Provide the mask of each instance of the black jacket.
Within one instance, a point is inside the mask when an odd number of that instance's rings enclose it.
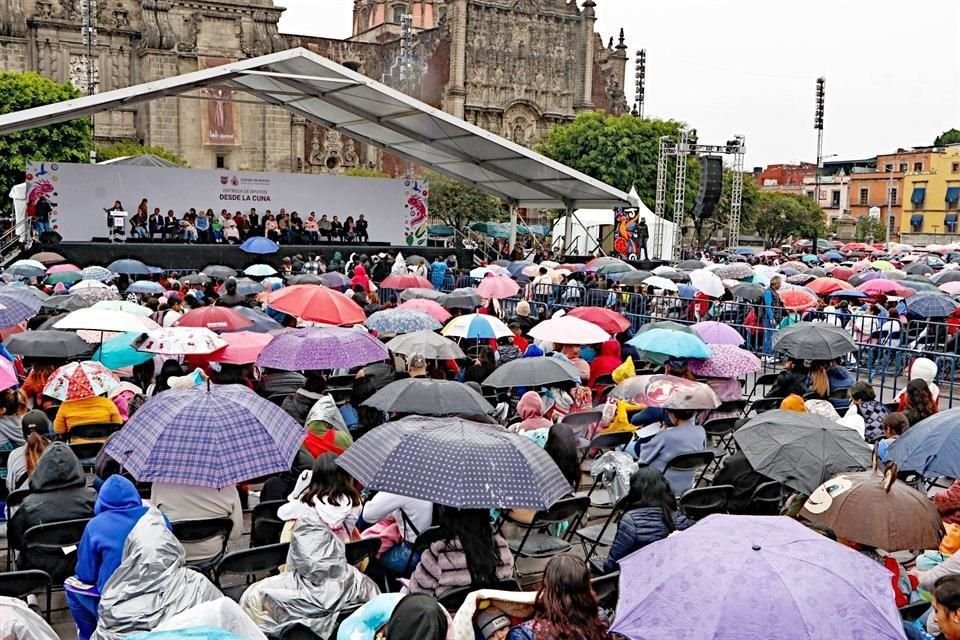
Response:
[[[713,480],[714,485],[728,484],[734,486],[734,491],[727,504],[729,512],[733,514],[748,514],[751,498],[759,485],[770,480],[770,479],[754,470],[742,451],[726,458],[722,467],[716,474]]]
[[[683,530],[688,528],[693,524],[681,513],[676,511],[673,515],[675,528],[671,530],[664,521],[660,507],[641,507],[626,512],[622,517],[618,526],[615,537],[608,556],[604,564],[604,572],[608,573],[617,570],[619,560],[628,555],[654,542],[664,539],[675,530]]]
[[[297,421],[299,424],[304,425],[309,412],[317,401],[317,398],[312,398],[298,392],[294,392],[286,397],[282,403],[281,408]]]
[[[29,528],[42,524],[93,517],[96,492],[85,486],[85,476],[79,460],[65,443],[52,443],[41,457],[29,481],[30,494],[26,496],[20,506],[9,521],[7,533],[10,545],[15,549],[22,550],[23,535]],[[50,574],[55,584],[60,583],[74,572],[75,556],[66,556],[61,549],[51,550],[34,550],[21,553],[18,559],[18,569],[41,569]]]
[[[276,395],[288,395],[295,392],[302,387],[305,381],[305,377],[299,373],[284,371],[271,371],[263,374],[256,386],[256,392],[260,395],[266,398]]]

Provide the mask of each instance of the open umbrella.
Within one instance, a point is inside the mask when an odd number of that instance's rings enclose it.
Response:
[[[711,356],[711,352],[708,346],[697,335],[664,329],[652,329],[638,334],[626,343],[640,350],[665,355],[677,358],[707,358]]]
[[[265,264],[255,264],[245,268],[243,272],[246,276],[253,277],[266,277],[276,275],[277,271],[269,265]]]
[[[451,340],[437,334],[432,331],[420,331],[398,336],[387,342],[385,346],[392,352],[399,355],[407,356],[417,353],[423,355],[426,359],[447,360],[454,360],[464,358],[465,354],[459,346]]]
[[[647,278],[642,281],[643,286],[650,286],[656,289],[675,292],[679,290],[677,285],[673,282],[665,277],[655,275]]]
[[[736,285],[730,288],[730,293],[736,298],[742,299],[751,302],[760,300],[763,296],[764,290],[762,286],[754,284],[747,284],[746,283]]]
[[[625,331],[630,328],[631,324],[629,320],[621,314],[609,309],[602,307],[589,307],[578,307],[570,311],[566,316],[590,322],[609,334],[615,334]]]
[[[779,410],[772,410],[756,416],[734,433],[734,438],[753,468],[760,473],[806,495],[810,495],[817,487],[836,474],[866,469],[871,466],[872,451],[857,431],[816,414]]]
[[[441,328],[442,324],[428,314],[423,312],[409,309],[394,308],[376,312],[370,315],[364,323],[367,328],[380,334],[388,334],[397,335],[426,330],[436,330]]]
[[[692,325],[692,330],[706,343],[710,345],[719,345],[717,344],[739,346],[745,343],[744,338],[738,331],[728,324],[714,321],[705,321]]]
[[[267,303],[271,308],[307,321],[335,325],[347,325],[362,324],[367,317],[362,308],[344,294],[329,288],[315,285],[293,285],[272,293],[267,298]]]
[[[876,278],[858,285],[858,289],[870,295],[876,295],[881,294],[885,295],[904,296],[911,295],[913,292],[899,282],[895,282],[884,278]]]
[[[442,303],[446,298],[448,294],[433,289],[419,288],[410,288],[402,291],[399,295],[400,300],[405,301],[420,299],[424,299]]]
[[[240,249],[247,253],[262,255],[276,253],[279,249],[279,245],[275,242],[263,236],[254,236],[249,238],[241,244]]]
[[[210,277],[200,271],[199,273],[190,274],[180,278],[179,282],[182,284],[191,285],[204,285],[211,281]]]
[[[114,273],[132,275],[150,275],[151,273],[148,267],[141,261],[133,259],[120,259],[112,262],[108,265],[107,269]]]
[[[424,289],[433,289],[432,283],[424,277],[411,274],[405,274],[403,275],[391,275],[384,279],[380,284],[381,288],[398,290],[411,288]]]
[[[439,416],[460,415],[485,415],[493,411],[492,405],[478,393],[466,385],[458,382],[423,378],[410,378],[390,383],[363,402],[364,406],[372,407],[388,413],[394,413]]]
[[[851,284],[840,279],[829,277],[819,277],[804,285],[818,295],[826,296],[836,291],[854,288]]]
[[[750,278],[754,275],[754,270],[750,265],[743,263],[732,263],[734,264],[719,265],[711,271],[720,278],[738,280]]]
[[[163,294],[165,290],[163,286],[156,282],[145,280],[141,280],[130,284],[127,288],[125,292],[139,294]]]
[[[92,356],[92,360],[100,363],[109,370],[114,370],[137,365],[153,358],[153,354],[138,351],[136,347],[144,334],[135,332],[121,334],[104,342]]]
[[[64,330],[84,330],[125,333],[130,332],[145,332],[159,328],[158,324],[148,317],[123,311],[101,310],[90,308],[84,308],[73,311],[54,323],[53,328]]]
[[[498,367],[483,381],[482,385],[498,388],[531,387],[540,387],[580,380],[580,372],[569,362],[556,358],[540,356],[539,357],[521,358],[513,360]]]
[[[658,374],[635,376],[627,379],[617,385],[610,393],[611,397],[644,404],[648,406],[670,409],[715,409],[722,403],[711,387],[703,383],[669,375]]]
[[[262,350],[273,340],[273,336],[265,333],[255,333],[248,330],[221,334],[221,338],[228,344],[208,357],[210,361],[228,364],[242,365],[255,363]]]
[[[729,344],[709,344],[713,356],[705,360],[693,360],[690,365],[691,372],[698,376],[721,378],[739,378],[748,374],[758,372],[762,367],[760,360],[754,354],[739,347]]]
[[[441,296],[436,300],[444,307],[450,309],[458,309],[473,310],[477,308],[483,301],[475,288],[466,287],[464,288],[456,289],[447,294]]]
[[[685,260],[675,265],[678,270],[692,271],[705,268],[707,265],[699,260]]]
[[[257,360],[258,366],[290,371],[315,370],[325,370],[341,368],[350,368],[388,359],[389,353],[385,345],[368,333],[360,329],[339,327],[314,327],[296,330],[278,335],[261,352]]]
[[[89,266],[80,271],[81,275],[84,280],[91,280],[101,282],[107,281],[115,277],[115,274],[108,269],[98,266]]]
[[[803,288],[783,289],[779,294],[783,307],[797,312],[815,308],[818,303],[818,299],[817,295]],[[834,293],[841,293],[844,291],[841,290]]]
[[[48,266],[49,265],[63,262],[67,259],[59,253],[51,252],[41,252],[30,256],[30,259]]]
[[[78,282],[83,279],[80,272],[68,271],[64,271],[47,276],[43,281],[47,284],[54,285],[62,283],[64,284],[71,285]]]
[[[340,272],[333,271],[324,273],[317,276],[312,276],[319,279],[321,283],[329,287],[342,290],[351,287],[350,279]],[[303,282],[297,279],[297,282],[291,282],[291,284],[318,284],[315,282]],[[298,278],[303,278],[306,276],[298,276]]]
[[[929,275],[933,273],[933,269],[925,262],[919,261],[907,266],[903,271],[909,275]]]
[[[70,363],[59,368],[51,374],[43,390],[43,395],[62,401],[77,400],[101,395],[108,392],[121,383],[105,366],[98,362],[84,361]]]
[[[8,338],[6,342],[6,349],[12,353],[24,357],[63,360],[68,360],[83,356],[88,356],[92,350],[91,346],[74,333],[69,331],[51,330],[39,330],[16,334]]]
[[[138,481],[222,488],[259,477],[287,471],[304,438],[304,429],[279,407],[241,385],[207,386],[167,391],[150,398],[106,445],[106,452]]]
[[[244,277],[236,279],[237,289],[237,294],[243,296],[253,295],[261,293],[265,291],[264,285],[249,278]]]
[[[832,360],[856,350],[856,345],[850,333],[840,327],[832,325],[808,322],[799,322],[790,327],[776,332],[773,338],[773,346],[776,351],[784,353],[791,358],[809,360]]]
[[[517,282],[510,278],[505,276],[487,276],[481,280],[477,288],[478,294],[487,299],[502,299],[514,296],[518,293],[519,289]]]
[[[540,322],[529,331],[529,336],[537,340],[552,342],[556,344],[584,345],[601,343],[610,339],[610,335],[605,331],[595,324],[576,317],[564,316],[557,318],[553,318]]]
[[[643,280],[652,276],[652,272],[641,270],[636,270],[623,274],[619,281],[621,285],[638,287],[643,285]]]
[[[444,307],[435,301],[424,299],[413,299],[402,303],[396,308],[404,309],[426,313],[439,323],[446,323],[452,316]]]
[[[283,326],[275,320],[261,311],[241,306],[231,308],[237,313],[243,316],[252,322],[252,326],[248,327],[245,331],[264,333],[282,330]]]
[[[916,423],[901,436],[896,439],[888,450],[888,458],[904,471],[915,471],[926,477],[946,476],[952,478],[960,478],[960,408],[952,408],[932,415]]]
[[[14,262],[3,270],[4,273],[18,277],[25,278],[41,277],[46,274],[47,268],[44,264],[34,260],[22,259]]]
[[[725,290],[720,278],[714,273],[703,269],[690,272],[690,281],[693,287],[698,291],[710,297],[719,298],[724,294]]]
[[[708,516],[689,530],[647,546],[620,561],[620,585],[616,620],[610,630],[633,640],[680,638],[687,640],[746,640],[751,639],[832,640],[903,640],[903,623],[894,602],[890,572],[873,560],[786,517],[719,515]]]
[[[0,294],[0,327],[9,327],[33,317],[40,309],[43,303],[40,299],[27,293],[21,294],[10,289],[4,289]]]
[[[143,316],[151,316],[154,312],[147,307],[131,302],[124,300],[102,300],[91,305],[91,309],[106,311],[122,311]]]
[[[323,285],[338,289],[344,289],[349,284],[349,280],[347,279],[341,274],[337,272],[330,272],[330,274],[320,274],[322,275],[307,273],[287,278],[287,284],[298,284]],[[322,278],[326,275],[333,275],[342,277],[346,280],[347,285],[335,284],[329,284]]]
[[[468,314],[454,318],[442,329],[441,334],[445,336],[472,339],[496,339],[513,335],[512,331],[501,321],[494,316],[477,314]]]
[[[181,316],[174,325],[178,327],[188,327],[205,328],[217,333],[248,330],[255,325],[253,321],[232,308],[217,306],[208,306],[190,310]]]
[[[47,269],[47,276],[61,273],[80,273],[82,269],[71,263],[66,263],[64,264],[59,264],[52,266]]]
[[[908,312],[924,318],[944,318],[955,312],[960,305],[955,301],[942,293],[922,292],[909,297],[903,300]]]
[[[875,470],[837,475],[818,487],[810,496],[800,513],[803,518],[832,530],[838,537],[871,547],[891,552],[915,549],[938,549],[943,532],[942,520],[937,509],[927,496],[908,485],[897,481],[894,467],[881,474]]]
[[[544,450],[527,437],[507,432],[499,427],[456,418],[427,418],[417,416],[391,422],[370,431],[339,456],[336,463],[367,488],[398,494],[456,508],[511,508],[546,509],[570,491],[570,487],[557,466]]]
[[[168,356],[185,355],[200,355],[209,354],[224,347],[227,343],[215,333],[206,328],[187,326],[177,326],[160,328],[147,332],[146,337],[137,345],[140,351]]]
[[[220,265],[209,265],[201,271],[206,275],[212,278],[223,280],[237,276],[237,271],[231,267]]]

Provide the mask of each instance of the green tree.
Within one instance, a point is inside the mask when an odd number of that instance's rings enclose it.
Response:
[[[812,199],[805,196],[772,192],[762,192],[759,197],[755,225],[756,232],[765,237],[772,246],[778,246],[792,236],[799,238],[809,238],[815,235],[819,237],[824,236],[826,231],[824,214]]]
[[[344,172],[344,175],[354,177],[379,178],[388,178],[391,176],[377,170],[363,167],[355,167],[349,168]]]
[[[12,186],[24,180],[26,163],[33,161],[70,162],[87,162],[92,145],[90,123],[88,119],[82,118],[57,124],[34,128],[0,136],[0,192],[6,194]],[[60,84],[34,73],[0,72],[0,115],[79,97],[80,93],[69,83]],[[9,208],[9,199],[3,198],[5,210]]]
[[[886,226],[882,220],[878,218],[872,218],[868,216],[863,216],[858,219],[855,229],[855,236],[858,241],[863,241],[871,238],[876,242],[882,242],[886,241],[887,230]]]
[[[143,155],[148,154],[153,155],[168,161],[180,167],[188,167],[187,162],[171,151],[161,146],[146,146],[135,140],[126,140],[97,146],[97,161],[103,161],[123,157]]]
[[[472,222],[501,221],[508,219],[509,212],[504,203],[499,199],[465,183],[448,178],[440,174],[428,171],[423,174],[423,179],[429,181],[429,210],[431,218],[437,219],[457,229],[462,229]]]
[[[944,146],[954,144],[960,144],[960,129],[952,128],[944,132],[937,137],[933,142],[933,146]]]

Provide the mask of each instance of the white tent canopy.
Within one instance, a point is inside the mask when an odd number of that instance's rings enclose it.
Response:
[[[466,182],[522,208],[607,208],[629,204],[626,193],[410,97],[301,47],[143,84],[17,112],[0,115],[0,135],[59,122],[94,113],[216,86],[249,93],[264,101],[460,181]]]

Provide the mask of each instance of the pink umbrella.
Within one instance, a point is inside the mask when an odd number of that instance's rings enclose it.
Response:
[[[781,291],[780,294],[781,302],[785,308],[795,311],[802,311],[813,308],[817,306],[818,299],[816,295],[805,289],[801,288],[797,288]]]
[[[380,284],[380,288],[403,290],[401,289],[419,288],[434,289],[433,284],[424,277],[410,274],[391,275],[384,279]]]
[[[486,276],[477,287],[477,291],[480,296],[487,299],[501,299],[508,298],[517,294],[519,290],[519,285],[513,279],[503,276]]]
[[[739,346],[745,343],[744,338],[732,327],[726,324],[714,321],[707,321],[698,323],[692,326],[693,331],[705,342],[711,345],[730,345]]]
[[[65,264],[60,264],[52,266],[47,269],[47,274],[50,275],[65,272],[79,272],[82,270],[75,265],[69,263]]]
[[[13,363],[5,358],[0,358],[0,391],[8,389],[19,384],[15,368]]]
[[[831,276],[844,281],[848,281],[854,274],[854,272],[851,268],[843,266],[836,266],[831,272]]]
[[[872,295],[884,294],[885,295],[892,295],[904,297],[908,295],[909,290],[897,282],[891,280],[880,278],[876,278],[862,284],[858,288],[865,293]]]
[[[440,323],[445,323],[453,316],[444,307],[437,302],[432,300],[416,298],[402,303],[397,307],[414,311],[419,311],[427,314]]]
[[[244,331],[226,333],[221,336],[228,344],[208,357],[211,362],[240,365],[254,363],[262,350],[273,340],[274,335]]]
[[[694,360],[690,361],[691,372],[698,376],[721,378],[736,378],[759,371],[761,367],[761,362],[756,356],[749,352],[736,346],[728,344],[710,344],[713,354],[711,358],[704,360]]]
[[[955,281],[942,284],[938,288],[942,291],[950,295],[956,295],[960,294],[960,281]]]
[[[854,273],[860,273],[864,271],[868,270],[872,268],[871,262],[865,260],[861,260],[854,263],[851,267]]]

